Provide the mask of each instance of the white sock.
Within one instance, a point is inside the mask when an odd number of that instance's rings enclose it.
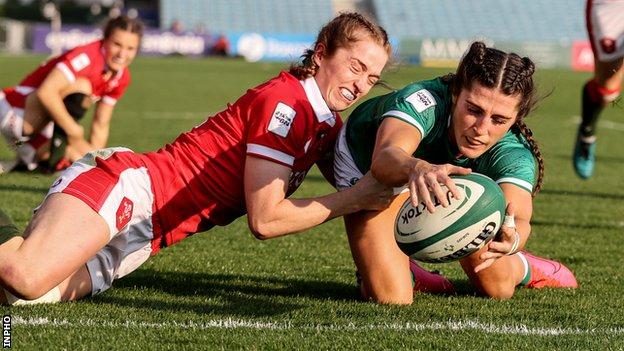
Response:
[[[528,262],[526,258],[521,252],[518,252],[514,255],[516,255],[520,258],[522,262],[524,267],[524,271],[523,278],[521,281],[521,282],[525,282],[527,280],[529,273],[529,266]]]
[[[5,295],[8,303],[8,305],[27,305],[49,303],[56,303],[61,301],[61,295],[59,287],[55,287],[42,296],[36,299],[32,300],[23,300],[18,298],[8,291],[4,290]]]
[[[0,132],[5,138],[9,144],[13,144],[26,140],[23,136],[23,116],[21,116],[11,109],[3,116],[0,115]]]

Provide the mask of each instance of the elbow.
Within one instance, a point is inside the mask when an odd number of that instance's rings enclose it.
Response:
[[[276,234],[272,232],[269,224],[261,219],[254,217],[250,215],[248,217],[248,225],[251,232],[256,239],[263,241],[277,236]]]
[[[384,169],[383,165],[379,164],[382,162],[379,162],[375,159],[373,159],[370,170],[371,174],[375,179],[379,181],[384,178]]]

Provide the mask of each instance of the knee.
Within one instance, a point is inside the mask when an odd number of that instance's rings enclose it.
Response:
[[[509,299],[513,297],[515,290],[515,286],[511,283],[498,281],[500,282],[491,282],[483,283],[479,284],[479,289],[482,294],[490,298],[500,300],[504,300]]]
[[[380,304],[401,305],[411,305],[413,302],[413,289],[408,290],[368,284],[364,283],[361,289],[362,298],[366,301],[368,301]]]
[[[20,299],[29,300],[33,300],[42,296],[52,288],[48,286],[44,286],[44,280],[37,278],[37,274],[32,274],[25,269],[24,265],[13,262],[7,262],[0,270],[0,279],[4,288]]]

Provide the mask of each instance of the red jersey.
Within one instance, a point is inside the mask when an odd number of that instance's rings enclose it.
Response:
[[[292,168],[287,195],[292,194],[299,186],[310,168],[321,158],[331,152],[342,123],[339,115],[330,111],[313,77],[301,81],[284,71],[280,75],[259,86],[252,89],[223,111],[207,119],[204,123],[181,135],[172,143],[153,153],[145,154],[144,160],[149,172],[155,197],[155,222],[165,239],[160,246],[168,246],[194,233],[207,230],[213,225],[226,225],[246,212],[243,180],[246,155],[252,155]]]
[[[54,67],[60,69],[69,82],[73,82],[79,77],[88,79],[92,88],[92,98],[96,101],[100,100],[104,103],[114,105],[123,94],[130,82],[130,73],[126,67],[105,81],[106,66],[102,39],[88,44],[77,47],[45,62],[23,80],[17,86],[3,89],[10,106],[24,109],[26,96],[38,88]]]

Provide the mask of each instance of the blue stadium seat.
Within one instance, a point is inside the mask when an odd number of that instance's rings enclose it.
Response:
[[[587,38],[584,22],[584,0],[532,0],[528,1],[504,0],[372,0],[373,6],[379,21],[392,36],[399,38],[442,38],[471,39],[477,37],[486,37],[494,40],[543,42],[566,41]]]
[[[177,20],[188,30],[192,30],[200,26],[213,33],[226,32],[246,32],[250,31],[270,33],[299,34],[316,34],[321,26],[333,17],[333,6],[331,0],[298,1],[285,0],[161,0],[161,23],[164,28],[169,28],[173,22]]]

